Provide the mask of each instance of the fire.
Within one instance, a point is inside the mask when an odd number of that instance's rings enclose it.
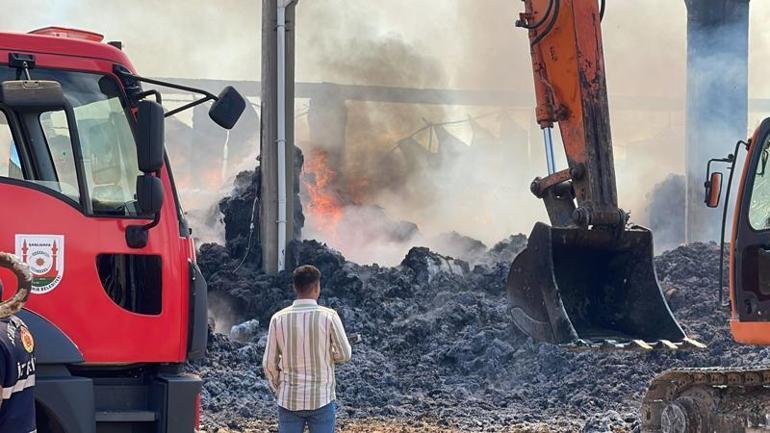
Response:
[[[307,199],[305,205],[305,209],[309,225],[319,231],[329,241],[334,241],[337,236],[337,227],[343,215],[343,204],[337,193],[333,189],[338,174],[330,168],[327,153],[320,149],[312,149],[304,163],[302,181],[307,193]]]

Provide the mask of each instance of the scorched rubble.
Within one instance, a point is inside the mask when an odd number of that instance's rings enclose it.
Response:
[[[634,430],[638,425],[638,405],[652,376],[670,367],[691,366],[762,365],[769,362],[770,349],[742,346],[732,343],[727,326],[728,312],[717,308],[718,248],[712,244],[696,244],[671,250],[656,258],[657,275],[671,299],[671,308],[690,336],[710,345],[705,351],[613,353],[571,352],[552,345],[535,343],[512,326],[504,284],[512,257],[525,246],[526,238],[515,235],[488,250],[474,266],[420,247],[412,248],[398,267],[364,266],[346,261],[342,255],[313,240],[293,245],[291,262],[316,265],[323,273],[322,304],[337,309],[349,334],[361,334],[363,342],[354,346],[353,361],[338,368],[338,400],[341,417],[363,418],[377,417],[433,420],[471,430],[545,421],[557,431],[609,432]],[[292,302],[290,274],[263,275],[251,261],[236,269],[242,258],[223,246],[203,244],[198,257],[212,296],[229,305],[233,323],[255,320],[237,331],[242,344],[216,333],[210,336],[208,358],[189,366],[204,378],[203,406],[206,425],[238,428],[253,419],[274,419],[274,402],[260,369],[266,327],[272,314]]]

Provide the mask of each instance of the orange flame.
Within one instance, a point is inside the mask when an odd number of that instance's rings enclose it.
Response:
[[[327,240],[332,241],[337,238],[337,227],[343,215],[343,204],[339,197],[332,189],[337,176],[336,172],[329,167],[328,156],[326,152],[320,149],[312,149],[305,161],[303,167],[303,182],[309,201],[305,205],[309,225],[316,228]]]

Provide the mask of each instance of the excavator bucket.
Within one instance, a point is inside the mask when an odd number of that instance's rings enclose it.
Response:
[[[556,228],[537,222],[529,238],[527,248],[518,255],[510,269],[507,285],[512,304],[512,314],[515,325],[528,335],[541,341],[581,348],[634,349],[650,350],[655,348],[668,349],[703,347],[700,343],[688,338],[672,315],[658,283],[654,267],[652,235],[649,230],[638,227],[627,229],[618,235],[609,231],[574,228]]]

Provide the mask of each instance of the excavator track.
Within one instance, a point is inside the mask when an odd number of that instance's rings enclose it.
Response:
[[[641,406],[641,433],[741,433],[770,432],[770,367],[757,368],[712,367],[710,368],[693,368],[671,369],[654,378],[647,391]]]

